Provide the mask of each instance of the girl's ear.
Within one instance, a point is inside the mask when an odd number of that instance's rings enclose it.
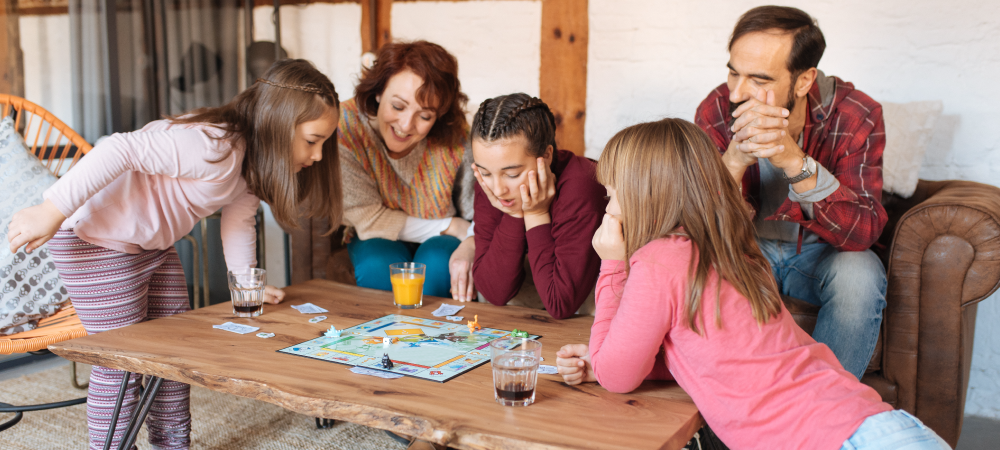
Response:
[[[548,145],[542,157],[548,162],[551,163],[553,156],[554,148],[552,145]]]
[[[380,103],[381,95],[379,94],[380,95],[376,95],[375,99],[377,104]]]

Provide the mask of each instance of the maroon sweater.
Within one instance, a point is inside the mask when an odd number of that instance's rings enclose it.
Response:
[[[592,246],[593,234],[601,224],[607,202],[605,189],[595,180],[595,162],[565,150],[557,150],[550,167],[556,178],[556,196],[550,206],[551,223],[537,226],[526,232],[524,220],[507,215],[494,207],[477,183],[475,187],[475,236],[476,250],[473,274],[476,288],[490,302],[499,306],[504,305],[518,293],[525,277],[523,259],[527,252],[534,282],[546,309],[553,318],[562,319],[573,316],[594,287],[599,273],[600,260]]]

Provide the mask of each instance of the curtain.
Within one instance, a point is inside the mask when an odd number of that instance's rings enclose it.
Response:
[[[70,0],[71,58],[73,106],[77,123],[72,125],[89,141],[94,142],[98,137],[116,132],[135,130],[165,115],[175,115],[197,108],[224,104],[238,93],[239,75],[238,57],[240,12],[238,0]]]

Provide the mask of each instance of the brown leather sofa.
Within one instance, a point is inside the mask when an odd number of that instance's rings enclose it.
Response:
[[[933,182],[921,180],[914,195],[908,199],[884,194],[883,203],[890,219],[874,249],[888,269],[887,305],[876,350],[862,381],[876,389],[885,401],[916,416],[954,447],[957,443],[961,430],[970,368],[978,302],[990,296],[1000,286],[1000,189],[979,183],[960,181]],[[797,299],[785,297],[786,305],[802,328],[811,333],[816,324],[817,307]]]
[[[887,305],[878,344],[862,381],[876,389],[885,401],[914,414],[954,447],[960,435],[971,362],[977,303],[991,295],[1000,286],[1000,189],[979,183],[960,181],[931,182],[921,180],[913,196],[907,200],[884,193],[883,202],[890,218],[875,249],[888,269]],[[339,231],[328,238],[321,235],[329,228],[325,220],[302,221],[302,228],[292,233],[292,283],[318,278],[354,284],[353,271]],[[801,327],[811,334],[819,308],[800,300],[786,297],[784,302]]]

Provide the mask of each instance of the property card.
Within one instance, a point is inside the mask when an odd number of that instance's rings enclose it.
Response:
[[[227,322],[221,325],[213,325],[213,328],[220,329],[227,331],[233,332],[239,334],[246,334],[257,331],[260,327],[253,327],[248,325],[232,323],[233,322]]]
[[[455,305],[443,304],[438,308],[432,312],[432,315],[438,317],[452,316],[465,307],[464,305],[457,306]]]
[[[555,366],[547,365],[539,365],[538,369],[538,373],[541,374],[558,374],[558,370]]]
[[[351,372],[359,374],[374,376],[387,379],[394,379],[403,377],[405,375],[366,368],[358,366],[356,366],[350,369]]]
[[[291,307],[295,309],[304,314],[308,314],[327,313],[328,310],[317,306],[311,303],[307,303],[299,305],[291,305]]]

